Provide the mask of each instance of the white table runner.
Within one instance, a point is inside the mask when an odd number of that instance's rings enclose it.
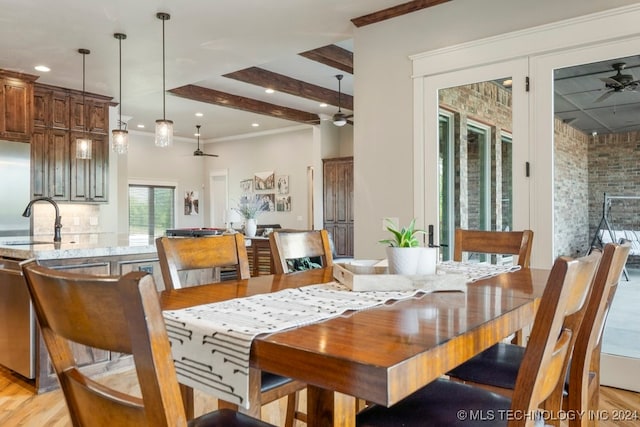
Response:
[[[453,274],[461,274],[466,277],[468,282],[472,282],[504,273],[517,271],[521,269],[521,266],[517,265],[500,265],[485,263],[474,263],[451,261],[449,261],[438,263],[436,269],[438,273]]]
[[[259,334],[270,333],[317,322],[341,315],[347,311],[371,308],[392,300],[406,299],[421,293],[419,289],[401,292],[378,292],[356,293],[334,282],[315,285],[241,298],[179,310],[165,311],[164,316],[172,348],[172,352],[179,381],[184,384],[212,394],[223,400],[249,408],[248,391],[248,375],[251,341]]]

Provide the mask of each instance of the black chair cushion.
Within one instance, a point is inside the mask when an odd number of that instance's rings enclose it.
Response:
[[[524,355],[525,347],[504,343],[498,343],[476,356],[452,370],[447,375],[465,381],[489,385],[506,389],[514,389],[519,368]]]
[[[188,427],[274,427],[273,425],[234,411],[229,409],[221,409],[216,411],[206,414],[191,420],[187,423]]]
[[[433,427],[454,426],[466,427],[483,426],[507,426],[511,401],[506,397],[469,385],[442,379],[439,379],[421,389],[389,408],[378,405],[374,405],[365,409],[357,415],[356,422],[357,427]]]
[[[263,371],[261,371],[261,392],[265,392],[285,384],[292,381],[291,378],[278,375]]]

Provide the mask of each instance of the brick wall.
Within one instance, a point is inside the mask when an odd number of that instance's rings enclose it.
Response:
[[[589,199],[588,207],[589,219],[590,242],[602,217],[604,196],[605,191],[609,196],[621,196],[640,197],[640,131],[627,133],[604,135],[589,138],[589,157],[588,161]],[[612,229],[640,231],[640,199],[613,199],[611,203],[611,208],[609,212],[609,219]],[[640,264],[640,258],[635,256],[631,260],[633,264]]]
[[[554,151],[554,235],[555,257],[563,255],[574,257],[586,253],[589,245],[589,214],[588,210],[589,190],[588,141],[590,137],[557,119],[555,120]]]

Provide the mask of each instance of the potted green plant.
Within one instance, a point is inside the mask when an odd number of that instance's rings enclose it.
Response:
[[[386,252],[389,266],[389,273],[394,274],[414,275],[417,274],[433,274],[435,271],[435,258],[432,253],[434,248],[424,248],[420,246],[418,235],[427,233],[424,230],[415,228],[415,217],[407,227],[401,227],[389,218],[384,218],[387,223],[387,230],[391,233],[392,238],[380,240],[379,243],[387,244]],[[427,251],[424,249],[432,249]]]
[[[254,197],[253,199],[244,199],[235,209],[245,220],[245,235],[249,237],[255,237],[257,228],[257,218],[265,209],[263,201]]]

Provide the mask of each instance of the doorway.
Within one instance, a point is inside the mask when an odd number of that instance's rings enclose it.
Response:
[[[640,123],[636,113],[640,107],[640,95],[636,91],[640,84],[640,58],[636,55],[604,59],[594,54],[595,61],[554,69],[554,78],[554,246],[556,255],[578,256],[589,251],[592,243],[601,246],[600,236],[607,237],[611,228],[615,238],[628,231],[634,235],[640,228],[640,177],[636,177],[637,166],[640,161],[639,135]],[[640,371],[640,328],[635,320],[635,311],[640,298],[640,259],[631,252],[626,271],[618,286],[608,317],[603,337],[602,352],[602,384],[639,391],[638,380],[631,373]]]
[[[226,228],[228,219],[228,211],[229,207],[228,198],[228,170],[225,169],[211,172],[210,177],[210,226],[217,228]]]

